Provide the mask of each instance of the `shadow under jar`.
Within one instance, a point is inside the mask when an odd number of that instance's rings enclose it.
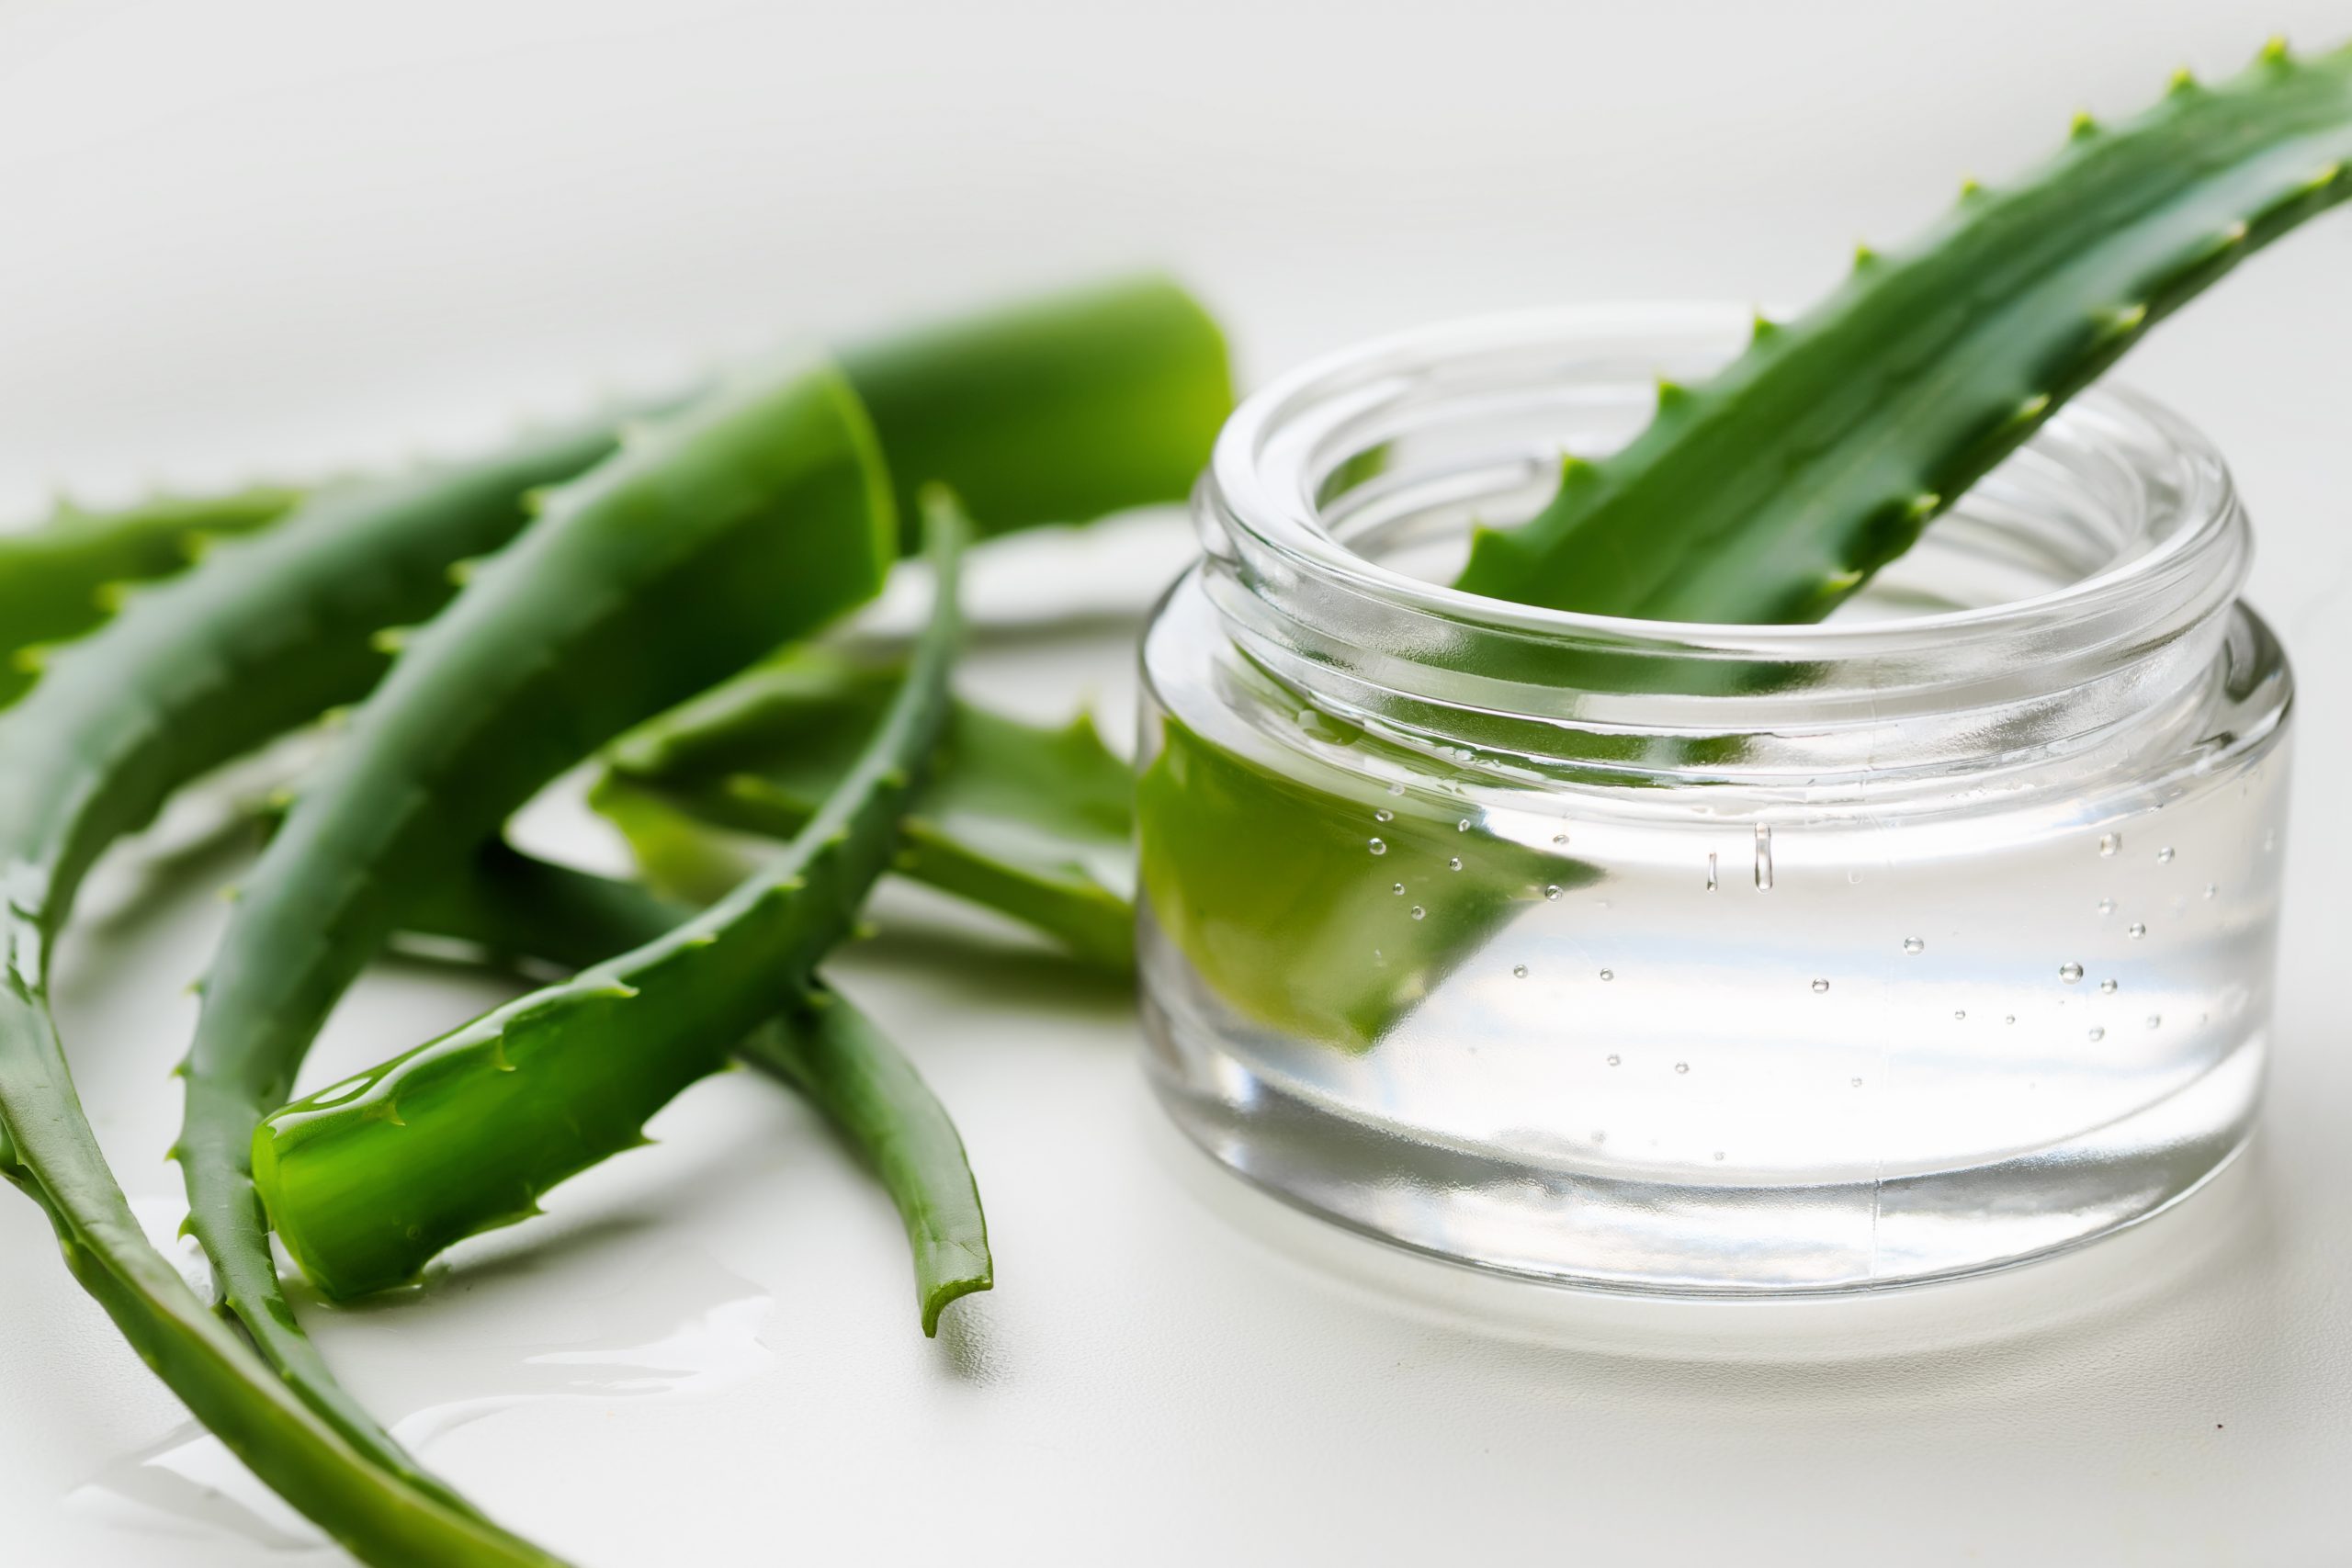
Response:
[[[1417,333],[1308,367],[1250,400],[1228,424],[1195,500],[1208,556],[1173,588],[1147,635],[1139,798],[1144,1007],[1156,1088],[1181,1125],[1216,1157],[1285,1198],[1360,1230],[1461,1262],[1589,1286],[1731,1294],[1860,1289],[1974,1271],[2044,1254],[2149,1216],[2205,1181],[2246,1138],[2262,1080],[2285,826],[2290,672],[2268,628],[2239,601],[2250,532],[2220,457],[2169,413],[2116,392],[2083,396],[1826,625],[1760,626],[1645,622],[1539,610],[1450,591],[1473,523],[1514,524],[1550,498],[1560,453],[1603,454],[1646,422],[1657,375],[1698,380],[1738,350],[1747,311],[1693,308],[1541,313]]]

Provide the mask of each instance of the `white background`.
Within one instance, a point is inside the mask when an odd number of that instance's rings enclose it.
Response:
[[[2352,220],[2294,239],[2160,333],[2126,372],[2207,428],[2235,463],[2261,530],[2255,597],[2285,633],[2303,680],[2299,797],[2273,1098],[2255,1154],[2176,1214],[2072,1258],[1966,1285],[1826,1304],[1596,1301],[1480,1280],[1329,1233],[1228,1181],[1166,1129],[1140,1086],[1125,999],[1025,949],[946,942],[927,905],[838,971],[906,1044],[960,1119],[987,1196],[1001,1283],[923,1342],[888,1209],[796,1105],[741,1074],[695,1089],[654,1126],[662,1142],[563,1189],[551,1218],[473,1246],[423,1300],[310,1317],[335,1361],[456,1482],[516,1528],[588,1563],[1626,1561],[1649,1563],[2352,1563],[2352,1138],[2344,951],[2352,833],[2337,795],[2352,718]],[[1513,305],[1638,297],[1807,299],[1832,280],[1856,238],[1894,242],[1941,209],[1964,173],[1997,178],[2052,146],[2076,107],[2128,114],[2179,64],[2230,70],[2275,28],[2333,43],[2352,12],[2301,0],[1762,3],[944,6],[32,4],[0,4],[0,513],[28,516],[52,482],[96,495],[396,460],[763,344],[1136,264],[1170,265],[1220,306],[1252,379],[1359,335]],[[332,1558],[218,1455],[70,1284],[37,1215],[0,1204],[0,1555],[12,1564],[246,1564]],[[159,1230],[175,1220],[169,1083],[234,854],[202,852],[153,879],[118,864],[65,955],[61,1013],[101,1136]],[[1182,525],[1162,516],[982,570],[991,613],[1143,605],[1185,555]],[[307,1082],[409,1044],[499,997],[492,981],[408,965],[373,974],[337,1016]],[[1132,680],[1119,637],[1020,640],[982,661],[973,684],[1043,717],[1089,695],[1123,736]],[[556,812],[541,840],[605,850]]]

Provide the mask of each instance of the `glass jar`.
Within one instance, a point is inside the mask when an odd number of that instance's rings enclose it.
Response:
[[[2174,416],[2120,392],[2084,395],[1826,624],[1754,626],[1646,622],[1534,609],[1451,591],[1472,523],[1516,523],[1550,498],[1561,452],[1603,453],[1645,423],[1657,376],[1699,380],[1745,343],[1746,310],[1681,308],[1538,313],[1417,333],[1309,366],[1249,400],[1226,429],[1194,502],[1208,554],[1167,596],[1147,636],[1139,799],[1143,1002],[1156,1089],[1182,1126],[1216,1157],[1285,1198],[1371,1234],[1469,1264],[1593,1286],[1724,1293],[1837,1291],[1953,1275],[2026,1259],[2147,1217],[2211,1177],[2247,1136],[2263,1074],[2287,800],[2289,670],[2272,634],[2240,601],[2249,529],[2220,457]]]

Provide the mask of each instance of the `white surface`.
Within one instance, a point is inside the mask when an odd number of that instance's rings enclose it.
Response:
[[[923,1342],[888,1209],[796,1105],[742,1075],[695,1089],[655,1125],[663,1141],[563,1189],[549,1220],[475,1245],[425,1299],[310,1319],[356,1385],[500,1517],[584,1562],[1409,1561],[2300,1564],[2352,1561],[2340,1487],[2352,1454],[2352,1141],[2342,953],[2352,835],[2329,785],[2350,764],[2352,224],[2338,217],[2166,326],[2129,373],[2209,430],[2235,461],[2261,530],[2256,599],[2285,632],[2303,679],[2300,790],[2272,1105],[2254,1156],[2175,1215],[2070,1259],[1961,1287],[1826,1304],[1658,1303],[1547,1295],[1390,1256],[1246,1192],[1176,1140],[1141,1089],[1125,999],[1040,957],[900,934],[842,961],[840,976],[904,1041],[959,1118],[984,1186],[1002,1282]],[[52,479],[104,493],[151,477],[213,481],[487,438],[515,409],[548,410],[768,340],[1140,261],[1173,265],[1222,305],[1256,374],[1354,337],[1442,315],[1580,298],[1810,296],[1859,234],[1899,238],[1968,170],[1995,177],[2052,145],[2076,103],[2128,113],[2181,61],[2224,70],[2278,25],[2325,42],[2346,14],[2323,3],[1855,4],[1035,6],[423,6],[17,4],[0,13],[0,499],[19,513]],[[301,1560],[302,1529],[253,1495],[67,1280],[38,1216],[11,1198],[0,1213],[0,1548],[10,1564],[247,1564]],[[124,864],[65,955],[62,1016],[101,1136],[160,1229],[175,1218],[169,1083],[233,855],[204,853],[150,882]],[[1030,592],[1138,607],[1183,556],[1182,526],[1163,518],[994,568],[998,608]],[[372,975],[336,1018],[307,1082],[404,1046],[496,998],[491,982],[408,967]],[[1122,726],[1131,678],[1120,637],[1098,631],[994,649],[975,683],[1046,714],[1092,689]]]

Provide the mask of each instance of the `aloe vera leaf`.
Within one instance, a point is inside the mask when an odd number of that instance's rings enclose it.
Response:
[[[821,1111],[876,1175],[899,1213],[912,1253],[921,1322],[926,1336],[935,1336],[941,1312],[956,1298],[991,1287],[992,1265],[978,1191],[954,1122],[906,1056],[872,1021],[820,982],[734,1047],[738,1058],[791,1084]],[[482,851],[467,878],[443,886],[410,911],[402,923],[410,934],[463,942],[503,960],[529,959],[576,970],[658,940],[694,913],[643,886],[538,861],[500,843]],[[572,1085],[541,1083],[542,1096],[561,1095]]]
[[[387,663],[368,629],[429,614],[449,593],[448,565],[498,547],[522,525],[521,492],[582,468],[611,447],[605,433],[548,435],[482,461],[426,469],[395,481],[323,492],[259,536],[224,542],[191,570],[134,595],[105,626],[56,651],[35,687],[0,717],[0,946],[6,959],[0,1013],[0,1166],[49,1213],[73,1270],[167,1385],[261,1478],[360,1556],[382,1563],[547,1563],[554,1559],[482,1522],[405,1456],[317,1367],[311,1387],[283,1382],[146,1242],[82,1114],[46,998],[47,961],[88,867],[107,845],[145,824],[177,786],[369,688]]]
[[[0,1148],[0,1176],[32,1200],[51,1220],[70,1272],[110,1317],[140,1357],[232,1450],[359,1560],[389,1568],[563,1568],[562,1561],[503,1530],[440,1492],[377,1462],[366,1450],[351,1444],[262,1363],[233,1330],[198,1300],[166,1261],[150,1248],[128,1215],[97,1230],[51,1195],[49,1189]]]
[[[188,566],[210,540],[253,531],[280,518],[299,501],[299,492],[281,487],[255,487],[215,497],[159,497],[123,509],[94,513],[62,502],[42,525],[20,534],[0,535],[0,708],[12,703],[30,687],[55,645],[83,635],[112,615],[129,586],[174,575]]]
[[[796,1086],[859,1149],[898,1209],[912,1253],[920,1323],[926,1337],[936,1337],[942,1313],[955,1300],[993,1288],[993,1269],[982,1204],[956,1125],[910,1061],[869,1017],[821,983],[811,987],[791,1010],[738,1048],[745,1059]]]
[[[1184,289],[1164,278],[1146,276],[1070,292],[849,347],[840,360],[884,436],[908,551],[917,547],[918,491],[933,480],[953,488],[984,537],[1040,523],[1084,521],[1140,504],[1180,500],[1188,493],[1232,404],[1233,388],[1226,344],[1214,320]]]
[[[538,1195],[575,1172],[641,1142],[643,1122],[684,1088],[723,1065],[728,1051],[795,995],[827,950],[849,931],[862,900],[895,850],[895,825],[945,720],[947,678],[960,630],[956,604],[958,558],[967,529],[950,502],[936,497],[925,509],[937,584],[933,609],[903,684],[860,757],[807,827],[770,863],[698,915],[647,943],[510,1004],[374,1069],[272,1112],[253,1134],[253,1178],[277,1233],[306,1275],[327,1295],[346,1298],[413,1281],[429,1258],[463,1237],[535,1214]]]
[[[1456,586],[1474,592],[1564,609],[1668,619],[1733,622],[1805,621],[1825,616],[2156,323],[2267,243],[2352,196],[2352,45],[2301,61],[2275,44],[2244,73],[2209,87],[2182,75],[2155,107],[2112,130],[2083,118],[2055,159],[2007,188],[1966,187],[1955,209],[1905,253],[1861,253],[1847,283],[1798,321],[1781,326],[1760,320],[1747,352],[1701,387],[1662,386],[1650,426],[1622,451],[1596,461],[1567,459],[1557,495],[1535,518],[1510,529],[1480,529]]]
[[[1476,813],[1458,800],[1402,784],[1427,761],[1300,704],[1333,756],[1287,755],[1278,770],[1165,716],[1136,787],[1141,883],[1152,919],[1223,1003],[1256,1023],[1351,1051],[1369,1048],[1515,913],[1596,879],[1589,865],[1479,831]],[[1283,690],[1264,680],[1260,699],[1279,704]],[[1368,776],[1376,773],[1399,781],[1394,794]]]
[[[1132,774],[1084,716],[1061,728],[1029,725],[961,701],[952,708],[941,750],[902,829],[901,871],[911,877],[1006,914],[1051,936],[1083,962],[1116,974],[1132,970]],[[781,839],[797,831],[847,763],[900,679],[897,663],[826,646],[790,650],[631,732],[610,748],[591,801],[622,830],[654,883],[689,897],[713,897],[719,879],[731,880],[739,863],[704,827]]]

